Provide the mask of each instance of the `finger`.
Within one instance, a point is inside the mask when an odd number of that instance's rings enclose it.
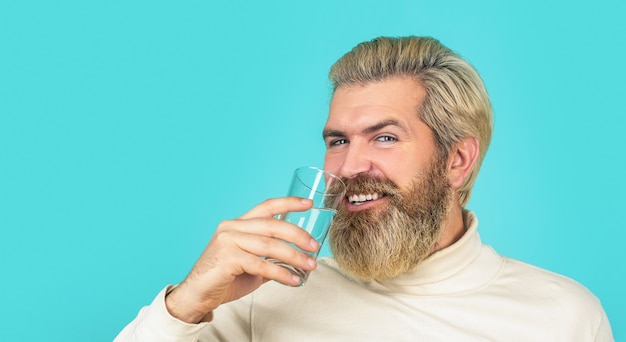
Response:
[[[255,218],[244,220],[240,219],[222,222],[216,231],[214,238],[219,237],[222,233],[236,232],[254,235],[263,238],[263,237],[277,239],[289,242],[308,252],[316,252],[320,246],[318,242],[306,231],[291,223],[271,217],[265,217],[263,218]]]
[[[248,240],[244,239],[238,240],[238,247],[247,252],[254,255],[267,257],[265,259],[274,259],[304,270],[310,271],[316,268],[316,262],[314,257],[302,251],[291,245],[279,240],[268,238],[264,238],[260,239],[254,239]]]
[[[312,207],[312,200],[296,197],[279,197],[281,198],[268,199],[253,208],[245,214],[240,217],[241,219],[245,219],[257,217],[272,217],[276,215],[286,213],[292,211],[303,211]]]
[[[218,254],[211,258],[221,260],[220,263],[208,268],[197,264],[185,281],[203,284],[202,287],[209,287],[217,281],[225,280],[230,284],[236,278],[245,279],[243,278],[254,279],[261,276],[262,279],[275,280],[285,284],[294,286],[300,284],[300,278],[292,276],[294,275],[283,267],[256,255],[239,248],[225,248]],[[238,286],[250,286],[248,285],[242,285],[242,282],[238,282]],[[312,268],[302,268],[308,271]],[[203,272],[202,268],[206,268]]]
[[[300,277],[292,273],[285,268],[270,261],[254,257],[248,253],[243,260],[242,258],[242,271],[247,274],[259,276],[269,280],[274,280],[286,285],[293,286],[297,286],[301,284],[302,280]]]
[[[228,260],[242,252],[257,257],[264,257],[276,259],[299,268],[309,271],[316,267],[316,263],[313,257],[299,249],[281,240],[265,236],[234,231],[228,231],[217,235],[212,243],[214,250],[219,250],[224,259]]]

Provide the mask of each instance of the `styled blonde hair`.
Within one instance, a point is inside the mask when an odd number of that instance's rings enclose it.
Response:
[[[433,38],[411,36],[398,38],[382,37],[359,44],[343,56],[331,67],[329,77],[333,84],[333,92],[341,86],[376,82],[392,77],[413,77],[426,89],[426,97],[417,112],[421,120],[429,126],[433,132],[440,152],[447,158],[454,144],[467,137],[477,137],[480,151],[478,158],[470,174],[458,190],[458,199],[461,206],[465,206],[469,200],[472,188],[489,145],[493,129],[493,118],[490,100],[482,80],[478,73],[468,62]]]

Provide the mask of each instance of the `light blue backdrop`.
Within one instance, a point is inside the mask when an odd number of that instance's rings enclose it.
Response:
[[[625,7],[622,1],[430,1],[277,1],[224,3],[204,1],[0,1],[0,294],[0,341],[110,341],[164,285],[181,281],[221,220],[234,218],[265,198],[284,195],[293,167],[322,163],[324,150],[320,135],[329,102],[328,67],[358,42],[382,35],[431,35],[465,56],[483,75],[495,107],[496,132],[469,208],[478,212],[483,240],[502,253],[575,278],[593,291],[603,302],[618,340],[626,336],[626,302],[623,290],[625,251],[625,146]]]

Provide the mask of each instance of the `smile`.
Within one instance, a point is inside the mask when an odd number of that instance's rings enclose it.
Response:
[[[383,195],[378,193],[373,193],[369,194],[355,194],[348,196],[348,199],[351,205],[361,205],[365,203],[370,201],[374,201],[382,197],[383,197]]]

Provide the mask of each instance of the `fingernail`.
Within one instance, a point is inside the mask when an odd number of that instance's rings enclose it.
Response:
[[[310,246],[316,250],[319,248],[319,244],[315,239],[311,239],[309,245],[310,243]]]
[[[307,262],[310,267],[314,267],[316,262],[314,259],[309,257],[308,259],[307,257]]]
[[[299,276],[293,275],[291,276],[292,280],[293,283],[297,283],[299,286],[302,282],[302,280]]]
[[[303,204],[308,204],[306,205],[310,204],[311,200],[306,198],[301,198],[300,201]]]

